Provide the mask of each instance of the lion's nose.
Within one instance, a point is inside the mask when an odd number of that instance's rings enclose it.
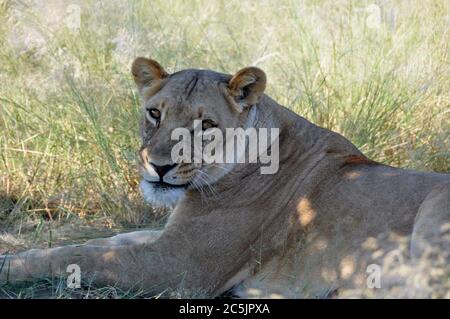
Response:
[[[159,176],[162,181],[163,176],[178,164],[163,165],[161,166],[151,163],[150,164],[154,169]]]

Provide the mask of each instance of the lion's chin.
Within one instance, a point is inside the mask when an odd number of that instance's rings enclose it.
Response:
[[[141,191],[145,201],[152,205],[153,207],[158,208],[171,208],[175,207],[179,200],[184,196],[185,192],[185,188],[166,188],[156,187],[151,183],[147,181],[143,180],[140,184]]]

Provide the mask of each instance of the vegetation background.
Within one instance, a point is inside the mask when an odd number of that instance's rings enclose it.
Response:
[[[129,70],[132,61],[137,55],[155,58],[170,72],[193,67],[232,73],[245,66],[258,65],[268,74],[268,95],[318,125],[340,132],[358,146],[366,155],[382,163],[425,171],[450,172],[450,61],[449,56],[450,2],[435,0],[350,1],[344,0],[180,1],[166,0],[38,1],[0,0],[0,254],[32,247],[47,247],[69,242],[79,242],[91,237],[108,236],[120,231],[162,226],[167,212],[154,210],[143,203],[139,194],[135,155],[140,142],[138,132],[139,102]],[[47,281],[22,288],[0,287],[0,294],[7,297],[74,296],[61,281]],[[120,292],[112,286],[100,289],[77,292],[82,297],[130,297],[129,292]]]

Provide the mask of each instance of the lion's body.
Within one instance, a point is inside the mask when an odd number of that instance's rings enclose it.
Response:
[[[450,220],[450,175],[434,173],[423,173],[386,166],[369,160],[351,143],[339,134],[317,127],[263,95],[255,106],[256,116],[251,123],[256,127],[280,127],[280,154],[279,171],[272,175],[259,174],[259,164],[235,164],[230,172],[214,181],[212,194],[189,188],[178,202],[163,231],[126,234],[110,239],[90,241],[84,245],[26,252],[10,258],[9,279],[16,280],[64,272],[67,263],[78,263],[86,275],[95,275],[95,281],[100,284],[118,284],[126,288],[144,287],[148,289],[180,288],[191,293],[215,296],[230,290],[236,295],[250,297],[301,297],[360,296],[372,291],[378,296],[405,296],[403,292],[394,295],[388,290],[397,284],[404,288],[411,284],[406,277],[394,284],[390,283],[388,258],[400,258],[395,267],[420,267],[419,263],[424,257],[432,262],[444,258],[444,281],[448,276],[448,263]],[[381,289],[369,289],[367,267],[373,264],[381,266]],[[211,75],[196,71],[195,76],[206,81]],[[426,296],[435,296],[433,285],[430,291],[423,287]],[[184,72],[184,81],[189,82],[193,73]],[[199,91],[200,100],[208,99],[207,93]],[[171,127],[186,125],[180,121],[171,123]],[[5,271],[0,274],[0,282],[6,279]],[[418,291],[407,296],[424,296]],[[245,122],[239,117],[232,125]],[[151,96],[159,95],[152,91]]]

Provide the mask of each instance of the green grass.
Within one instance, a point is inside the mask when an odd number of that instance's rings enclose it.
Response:
[[[80,28],[71,29],[67,10],[73,1],[50,1],[37,6],[31,1],[0,1],[0,253],[36,246],[43,247],[131,229],[161,225],[164,214],[145,205],[139,195],[135,153],[139,146],[138,126],[139,102],[129,70],[133,59],[140,55],[156,58],[169,72],[192,67],[232,73],[247,65],[258,65],[268,74],[268,93],[279,102],[317,124],[342,133],[370,157],[387,164],[427,171],[450,172],[450,86],[449,31],[450,3],[446,1],[389,1],[381,7],[380,24],[374,23],[373,1],[212,1],[85,1],[79,4],[81,15]],[[75,230],[65,232],[67,225],[75,225]]]

